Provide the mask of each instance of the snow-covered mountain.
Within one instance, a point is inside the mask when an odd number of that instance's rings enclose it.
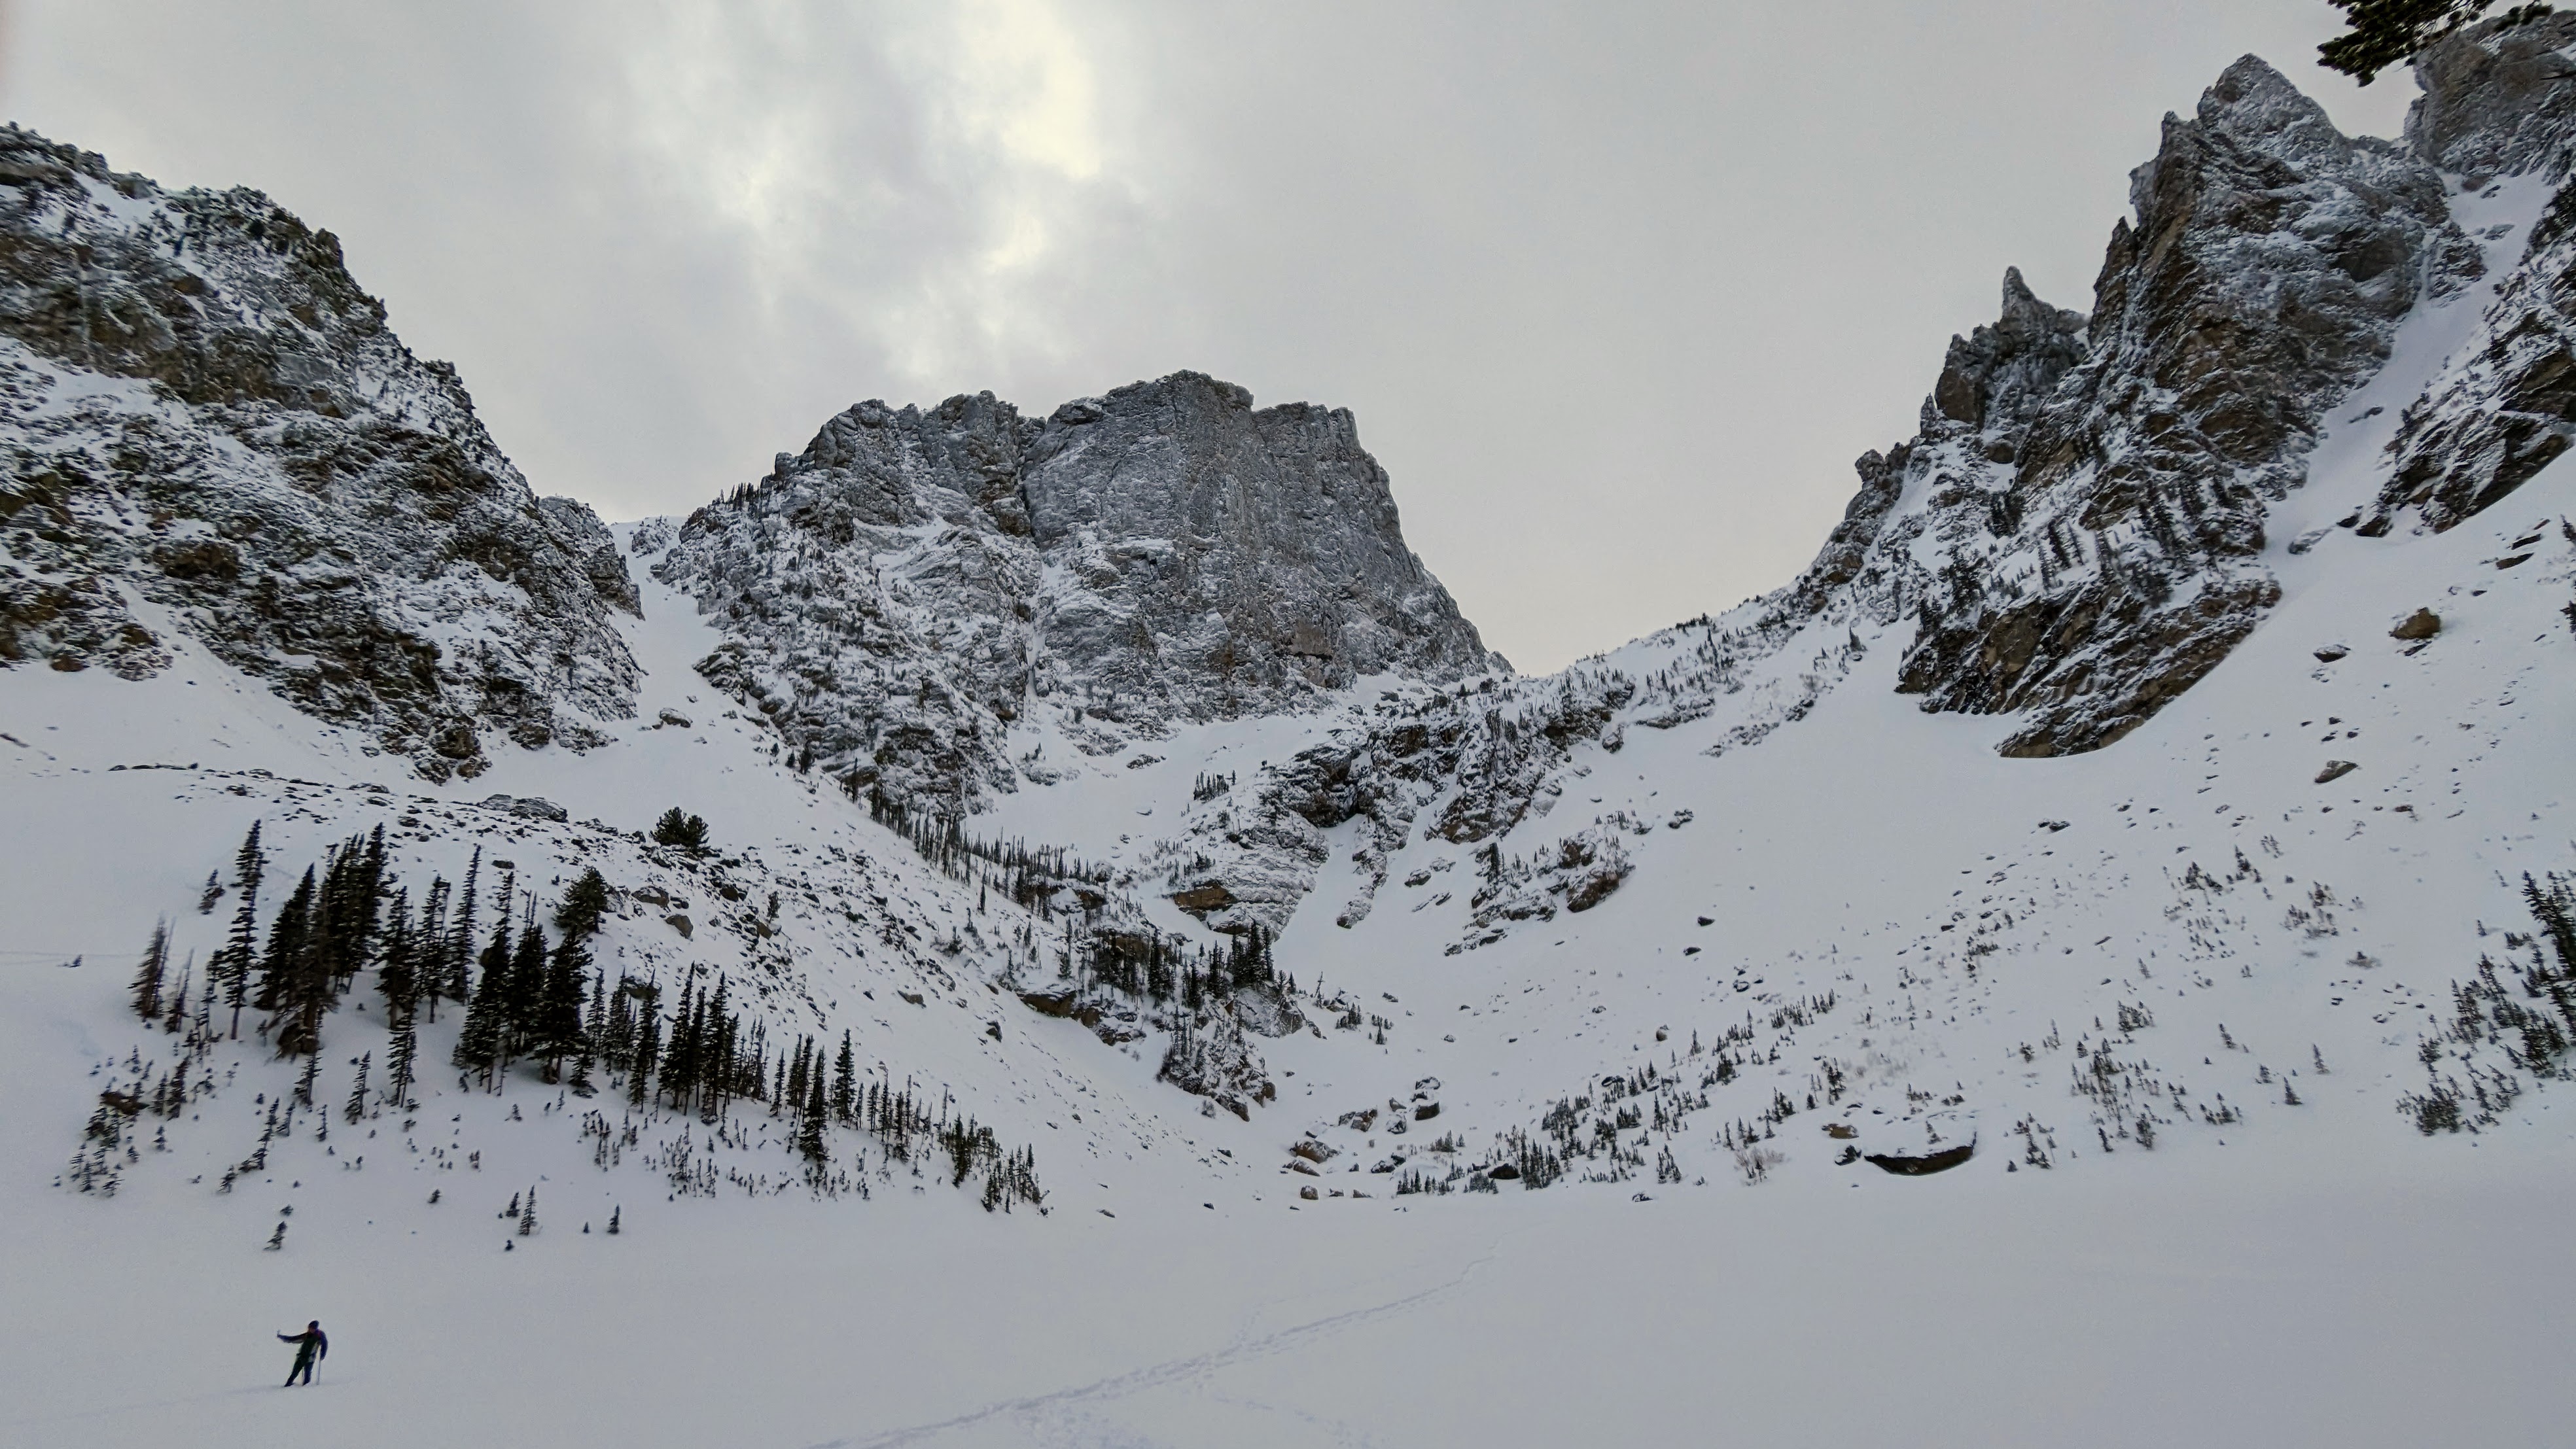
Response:
[[[384,310],[344,269],[338,243],[250,190],[175,192],[12,126],[0,130],[0,407],[5,407],[7,549],[0,557],[0,661],[74,671],[97,666],[134,681],[163,673],[183,635],[322,719],[362,731],[433,783],[483,770],[485,731],[527,746],[585,747],[632,710],[636,670],[610,615],[637,606],[626,566],[593,512],[573,499],[538,499],[485,432],[452,367],[418,359],[386,328]]]
[[[1041,422],[983,393],[924,410],[864,402],[831,419],[800,455],[780,454],[771,475],[690,516],[655,569],[723,622],[730,638],[700,670],[766,714],[803,757],[851,785],[949,810],[1055,777],[1065,761],[1011,753],[1014,724],[1039,713],[1082,755],[1101,756],[1184,723],[1308,709],[1373,674],[1446,681],[1500,666],[1442,588],[1403,545],[1387,475],[1359,445],[1351,413],[1300,404],[1256,410],[1248,391],[1190,372],[1063,404]]]
[[[1956,1304],[1940,1260],[2015,1264],[2152,1202],[2196,1202],[2176,1273],[2252,1282],[2313,1243],[2242,1206],[2288,1194],[2341,1224],[2436,1179],[2485,1205],[2566,1186],[2565,1080],[2576,1026],[2576,477],[2571,305],[2576,16],[2474,28],[2428,52],[2403,141],[2349,138],[2263,61],[2233,64],[2138,172],[2087,313],[2046,304],[2007,271],[2000,317],[1951,344],[1913,438],[1859,460],[1860,491],[1810,567],[1780,590],[1534,679],[1513,676],[1409,551],[1351,418],[1182,373],[1027,417],[984,394],[924,410],[863,403],[694,516],[603,529],[578,504],[530,498],[449,374],[402,351],[327,242],[249,193],[171,193],[15,131],[2,169],[10,457],[0,768],[7,770],[7,1160],[23,1165],[11,1215],[56,1235],[184,1239],[224,1282],[498,1256],[581,1283],[632,1237],[785,1274],[842,1251],[905,1283],[906,1241],[944,1264],[1032,1259],[1106,1300],[1182,1273],[1134,1313],[1235,1345],[1105,1350],[1077,1332],[1087,1388],[941,1390],[899,1350],[860,1371],[900,1408],[778,1412],[810,1439],[868,1422],[878,1440],[1363,1442],[1311,1384],[1227,1397],[1206,1387],[1271,1355],[1330,1385],[1373,1381],[1334,1346],[1447,1302],[1467,1352],[1516,1353],[1514,1284],[1773,1247],[1800,1262],[1828,1320]],[[2117,1328],[2051,1334],[2045,1285],[1981,1339],[2126,1383]],[[2358,1423],[2458,1433],[2367,1343],[2331,1370]],[[1688,1295],[1621,1278],[1599,1317],[1755,1334],[1722,1280]],[[1854,1425],[2060,1443],[2090,1420],[1961,1418],[1916,1401]],[[2505,1383],[2518,1330],[2473,1313],[2442,1320],[2464,1374]],[[1742,1388],[1603,1410],[1633,1439],[1678,1438]],[[1503,1436],[1558,1422],[1535,1383],[1487,1388]],[[1944,1378],[1998,1400],[2030,1388],[2010,1357]],[[2502,1439],[2548,1418],[2507,1392],[2475,1400]],[[2253,1348],[2192,1378],[2254,1386],[2284,1368]],[[2484,1258],[2571,1286],[2506,1230]],[[773,1301],[730,1283],[700,1291],[754,1318]],[[620,1409],[629,1437],[707,1437]]]

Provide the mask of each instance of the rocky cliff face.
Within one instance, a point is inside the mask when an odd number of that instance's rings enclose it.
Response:
[[[2230,67],[2188,120],[2168,116],[2161,153],[2132,178],[2135,219],[2114,227],[2089,320],[2040,307],[2009,277],[2002,321],[1954,347],[1907,456],[1906,479],[1930,490],[1927,531],[1941,543],[1937,576],[1908,601],[1922,620],[1901,684],[1933,709],[2022,714],[2006,753],[2042,756],[2094,749],[2115,741],[2214,667],[2279,595],[2262,561],[2267,507],[2299,486],[2327,410],[2380,367],[2397,326],[2424,296],[2441,296],[2476,275],[2479,252],[2450,221],[2441,178],[2430,164],[2389,143],[2341,136],[2316,105],[2251,56]]]
[[[2402,523],[2443,531],[2498,502],[2566,450],[2576,435],[2576,292],[2568,277],[2576,258],[2576,190],[2567,186],[2576,120],[2576,15],[2554,15],[2517,27],[2482,27],[2433,49],[2417,66],[2426,93],[2410,111],[2406,137],[2413,151],[2457,177],[2460,191],[2492,193],[2500,178],[2532,175],[2558,188],[2529,238],[2522,259],[2500,282],[2470,344],[2454,355],[2454,364],[2404,412],[2386,486],[2365,519],[2347,520],[2365,535],[2380,536]]]
[[[414,358],[343,266],[338,245],[252,190],[167,192],[90,154],[0,127],[0,626],[0,667],[105,668],[135,678],[166,668],[174,629],[318,716],[364,730],[434,780],[480,772],[487,732],[529,748],[597,739],[594,721],[631,714],[636,669],[607,612],[637,607],[623,559],[590,509],[568,499],[539,500],[486,434],[451,367]]]
[[[1051,773],[1043,758],[1006,758],[1005,736],[1039,711],[1079,749],[1105,753],[1183,723],[1297,709],[1377,673],[1443,681],[1500,667],[1435,579],[1404,546],[1386,474],[1360,445],[1350,413],[1299,404],[1257,410],[1243,388],[1182,372],[1030,417],[988,395],[953,398],[928,411],[863,402],[829,421],[800,455],[780,455],[770,476],[689,518],[657,566],[660,578],[693,593],[733,638],[700,668],[713,681],[753,702],[819,769],[902,800],[954,809]]]

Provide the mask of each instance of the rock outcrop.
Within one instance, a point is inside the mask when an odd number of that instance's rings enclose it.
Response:
[[[1180,723],[1304,708],[1372,674],[1444,681],[1501,667],[1438,583],[1403,544],[1387,476],[1360,445],[1351,413],[1298,404],[1256,410],[1246,390],[1192,372],[1065,404],[1038,420],[987,394],[953,398],[928,411],[863,402],[828,421],[801,455],[780,455],[770,476],[691,516],[657,566],[659,577],[694,594],[731,637],[700,671],[758,708],[818,769],[915,805],[955,810],[1051,771],[1043,757],[1005,758],[1011,727],[1044,710],[1076,749],[1102,754]]]
[[[2576,15],[2560,14],[2514,27],[2478,26],[2431,49],[2416,66],[2426,92],[2410,111],[2406,136],[2418,153],[2458,177],[2462,192],[2486,191],[2502,176],[2535,175],[2558,187],[2512,270],[2501,279],[2473,340],[2402,417],[2386,485],[2357,531],[2381,536],[2405,520],[2442,531],[2502,500],[2566,450],[2576,438],[2576,283],[2576,189],[2567,185],[2571,139],[2576,133]]]
[[[2453,224],[2435,168],[2391,143],[2340,135],[2318,106],[2257,58],[2232,64],[2188,120],[2168,116],[2160,154],[2132,176],[2134,219],[2114,227],[2089,320],[2040,306],[2009,276],[2001,321],[1956,344],[1907,454],[1906,479],[1928,490],[1927,529],[1941,541],[1939,572],[1908,600],[1921,622],[1900,683],[1932,709],[2021,715],[2007,755],[2055,755],[2099,748],[2120,738],[2216,666],[2280,592],[2261,559],[2268,506],[2299,486],[2327,411],[2383,364],[2397,326],[2425,295],[2441,296],[2478,275],[2479,251]]]
[[[0,667],[103,668],[138,679],[168,666],[174,629],[320,718],[362,730],[433,780],[480,772],[487,731],[528,747],[596,741],[596,722],[631,714],[637,671],[607,612],[637,607],[623,561],[591,510],[568,499],[539,500],[486,434],[452,368],[413,357],[343,266],[338,243],[250,190],[168,192],[93,155],[0,127],[0,605]]]

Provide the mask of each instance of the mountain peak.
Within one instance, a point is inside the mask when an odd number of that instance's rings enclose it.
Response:
[[[661,578],[690,588],[735,637],[704,666],[710,678],[747,696],[846,785],[959,806],[1051,776],[1054,766],[1005,760],[1000,741],[1022,719],[1042,715],[1080,752],[1105,752],[1187,722],[1311,706],[1373,674],[1445,681],[1504,667],[1404,543],[1388,477],[1361,445],[1352,413],[1298,402],[1256,410],[1249,389],[1188,370],[1063,403],[1040,419],[986,393],[951,398],[928,412],[865,402],[829,420],[801,455],[781,455],[769,476],[689,518],[659,568]],[[845,604],[828,619],[794,601],[818,594]]]

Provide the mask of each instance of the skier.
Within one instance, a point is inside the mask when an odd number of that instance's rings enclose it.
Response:
[[[299,1373],[307,1386],[311,1385],[314,1365],[328,1354],[328,1343],[318,1321],[309,1321],[306,1332],[295,1335],[277,1335],[280,1341],[297,1345],[296,1359],[284,1386],[295,1386]]]

